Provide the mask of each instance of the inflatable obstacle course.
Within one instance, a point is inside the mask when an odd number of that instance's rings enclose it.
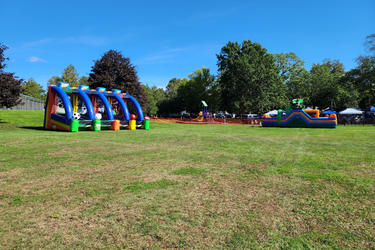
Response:
[[[277,117],[272,117],[266,114],[263,116],[262,123],[263,127],[294,127],[317,128],[337,128],[337,118],[335,114],[333,114],[328,117],[319,117],[319,110],[305,110],[305,106],[301,104],[304,103],[302,99],[293,99],[291,107],[287,108],[285,116],[283,116],[283,110],[278,110]]]
[[[149,120],[144,120],[143,112],[139,104],[135,98],[116,89],[107,92],[105,88],[100,87],[95,90],[90,90],[88,86],[80,84],[79,88],[70,88],[69,83],[59,83],[58,86],[49,85],[45,108],[44,129],[76,132],[84,130],[100,131],[101,130],[116,130],[127,129],[131,130],[140,129],[149,129]],[[137,112],[137,116],[130,117],[128,107],[129,104],[133,106]]]

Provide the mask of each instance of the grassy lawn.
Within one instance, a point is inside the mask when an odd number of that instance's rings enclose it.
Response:
[[[302,248],[334,249],[353,248],[366,249],[375,247],[375,126],[341,126],[336,129],[321,129],[269,128],[234,125],[207,125],[151,124],[151,130],[84,132],[73,133],[42,130],[43,111],[0,111],[0,249],[23,248],[67,248],[71,249],[98,248],[164,249],[169,248],[201,249]]]

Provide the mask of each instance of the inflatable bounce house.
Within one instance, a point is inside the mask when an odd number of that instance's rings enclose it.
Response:
[[[332,114],[327,117],[319,117],[319,110],[305,110],[305,106],[302,104],[304,99],[293,99],[291,107],[288,107],[285,114],[283,110],[278,110],[277,117],[273,117],[264,113],[263,117],[262,122],[263,127],[293,127],[316,128],[337,128],[337,118],[335,114]]]
[[[57,86],[49,85],[45,108],[44,129],[67,131],[75,132],[85,130],[99,131],[104,129],[111,130],[117,130],[124,129],[135,130],[136,128],[149,130],[149,120],[144,118],[142,110],[137,100],[128,94],[124,94],[119,90],[115,89],[111,91],[106,91],[106,89],[100,87],[95,90],[91,90],[85,85],[81,85],[77,88],[70,88],[69,84],[61,82]],[[127,104],[131,103],[137,112],[137,116],[129,114]]]

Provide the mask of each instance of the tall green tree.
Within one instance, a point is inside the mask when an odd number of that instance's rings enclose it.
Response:
[[[166,99],[166,95],[163,89],[159,88],[155,86],[149,87],[147,83],[146,85],[143,85],[147,99],[148,99],[148,104],[145,113],[151,115],[155,115],[159,113],[159,107],[162,102]]]
[[[369,56],[361,58],[360,62],[357,67],[349,71],[346,75],[346,79],[348,82],[353,84],[358,92],[358,98],[359,102],[358,103],[360,108],[365,109],[371,105],[375,106],[375,58]]]
[[[90,88],[104,87],[110,90],[113,89],[120,89],[123,93],[127,93],[135,97],[143,109],[145,109],[147,105],[147,99],[144,88],[139,80],[135,66],[130,62],[130,58],[124,57],[122,53],[114,50],[110,50],[103,55],[99,60],[94,60],[95,63],[89,75]]]
[[[6,64],[3,62],[10,59],[9,58],[4,56],[5,49],[6,50],[10,48],[6,46],[1,43],[0,44],[0,73],[2,73],[4,68],[6,67]]]
[[[182,105],[181,101],[178,97],[178,89],[179,89],[181,85],[185,84],[184,80],[186,79],[182,80],[179,78],[172,78],[168,83],[166,87],[165,94],[165,99],[158,103],[159,112],[162,113],[177,113],[181,112],[184,108]]]
[[[270,53],[258,43],[254,43],[249,40],[245,40],[241,45],[237,42],[228,42],[221,50],[220,54],[217,55],[219,71],[221,75],[220,80],[221,91],[223,106],[226,110],[233,112],[242,112],[263,113],[276,108],[281,108],[286,106],[286,90],[274,60],[274,56]]]
[[[79,74],[78,74],[76,69],[75,68],[71,63],[69,66],[62,71],[62,76],[52,76],[48,81],[48,85],[56,85],[60,82],[65,82],[70,84],[70,87],[78,87],[80,83],[79,84],[80,79]]]
[[[356,60],[358,64],[361,64],[361,62],[367,60],[365,59],[369,59],[370,61],[375,58],[375,33],[373,33],[366,37],[364,44],[365,48],[364,51],[367,53],[364,55],[360,55]]]
[[[199,105],[201,101],[205,101],[213,111],[213,112],[218,111],[220,103],[219,85],[217,81],[215,76],[210,74],[210,68],[203,67],[196,70],[188,76],[189,80],[181,84],[178,90],[178,98],[185,109],[190,112],[199,113]]]
[[[82,76],[79,80],[79,85],[89,85],[89,80],[88,82],[89,78],[90,77],[84,76]]]
[[[22,85],[23,89],[23,94],[33,97],[38,99],[45,100],[46,94],[46,90],[44,90],[42,85],[38,84],[33,78],[30,78]]]
[[[170,100],[171,100],[177,97],[177,92],[182,80],[179,78],[172,78],[169,82],[166,87],[167,98]]]
[[[373,57],[375,54],[375,33],[373,33],[366,37],[365,43],[364,41],[365,51],[368,53]]]
[[[305,104],[314,108],[324,109],[331,106],[331,103],[336,100],[339,93],[337,82],[335,75],[330,73],[330,69],[326,65],[320,64],[313,64],[312,68],[311,68],[309,77],[307,82],[304,87],[306,91],[306,99]]]
[[[4,72],[0,73],[0,108],[5,107],[10,108],[17,105],[22,103],[21,99],[20,98],[20,94],[22,93],[22,89],[23,79],[18,79],[18,77],[14,76],[14,73],[11,73]]]
[[[305,62],[298,57],[295,53],[291,52],[287,53],[274,53],[275,61],[276,65],[279,73],[286,87],[286,94],[288,100],[299,98],[303,98],[306,94],[303,86],[309,77],[309,73],[304,67]]]
[[[56,85],[60,82],[64,82],[61,77],[57,76],[53,76],[48,80],[47,84],[48,82],[48,85]]]
[[[361,55],[356,59],[357,67],[348,71],[342,79],[342,83],[350,87],[352,91],[350,92],[352,95],[356,95],[358,102],[358,106],[363,109],[367,109],[371,105],[375,105],[375,35],[374,33],[366,37],[364,44],[366,55]]]
[[[23,88],[22,90],[23,79],[19,79],[12,73],[4,72],[4,68],[6,67],[5,61],[10,59],[4,56],[4,51],[9,48],[1,43],[0,44],[0,108],[5,107],[10,108],[17,105],[22,103],[20,96],[21,92],[22,94]]]
[[[358,107],[358,100],[359,94],[352,77],[351,77],[350,73],[354,71],[349,71],[343,76],[339,78],[338,83],[338,96],[337,100],[334,101],[334,103],[333,107],[343,109],[350,107]]]
[[[323,61],[323,65],[327,67],[328,67],[329,71],[332,75],[337,75],[335,76],[340,77],[344,75],[345,73],[345,67],[340,61],[335,59],[333,60],[332,60],[329,58],[325,58]]]
[[[331,103],[333,109],[333,107],[339,108],[343,108],[357,106],[357,92],[351,82],[346,80],[344,76],[345,74],[345,67],[340,61],[335,59],[333,60],[329,58],[325,58],[322,65],[327,67],[330,73],[333,78],[333,83],[337,89],[336,94],[338,95],[331,99]]]

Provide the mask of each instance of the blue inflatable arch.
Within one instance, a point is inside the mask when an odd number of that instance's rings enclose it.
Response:
[[[144,121],[144,118],[142,109],[138,102],[135,98],[128,94],[124,94],[123,97],[126,100],[128,100],[132,102],[135,107],[137,111],[138,115],[137,121]]]
[[[103,93],[102,93],[98,91],[84,91],[88,96],[93,95],[99,98],[102,102],[106,111],[107,116],[107,120],[114,120],[114,119],[111,106],[109,102]]]
[[[85,92],[80,89],[73,89],[72,93],[74,94],[78,94],[82,99],[87,109],[87,116],[89,120],[95,120],[95,115],[93,107],[91,101]]]
[[[124,101],[119,95],[111,93],[104,93],[105,96],[108,97],[114,98],[119,104],[122,110],[123,110],[124,116],[124,120],[125,120],[129,121],[130,119],[130,115],[127,107]]]
[[[51,91],[57,94],[62,100],[65,110],[65,118],[68,119],[72,119],[73,115],[73,109],[70,100],[68,96],[64,90],[56,86],[52,86],[51,89]]]

